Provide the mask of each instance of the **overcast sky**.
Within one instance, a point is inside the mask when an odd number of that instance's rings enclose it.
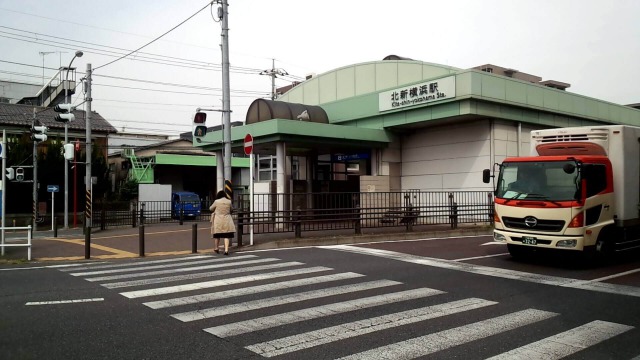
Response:
[[[640,103],[640,92],[636,90],[640,79],[640,0],[448,0],[444,1],[416,0],[379,1],[375,0],[229,0],[229,33],[232,121],[244,121],[248,105],[257,98],[271,96],[271,78],[258,74],[274,65],[291,75],[276,81],[278,87],[311,73],[320,74],[346,65],[379,60],[390,54],[461,68],[468,68],[488,63],[511,68],[552,80],[570,83],[568,91],[620,104]],[[222,108],[220,23],[215,22],[210,7],[136,54],[108,65],[104,65],[160,36],[207,5],[206,0],[110,0],[106,1],[0,0],[0,78],[42,84],[43,62],[45,78],[51,77],[60,65],[67,66],[76,49],[84,51],[84,56],[73,61],[81,78],[89,62],[94,69],[93,108],[120,130],[173,135],[191,130],[192,115],[197,107]],[[210,113],[207,125],[212,126],[220,123],[219,113]],[[72,102],[82,102],[79,91]]]

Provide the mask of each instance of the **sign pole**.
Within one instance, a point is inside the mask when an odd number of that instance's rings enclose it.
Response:
[[[51,230],[54,231],[54,219],[55,205],[54,198],[55,200],[54,194],[55,196],[55,192],[51,192],[52,202],[51,219]]]
[[[2,230],[1,231],[1,255],[4,256],[5,252],[5,246],[4,248],[5,240],[5,227],[6,211],[5,207],[6,199],[6,185],[7,181],[6,174],[6,156],[8,153],[6,145],[6,131],[7,130],[3,129],[2,144],[2,189],[1,216],[2,216],[1,223]]]
[[[250,197],[249,203],[250,209],[250,214],[249,219],[250,223],[249,227],[250,237],[250,245],[253,246],[254,242],[253,216],[254,208],[254,155],[252,152],[250,155],[250,182],[249,187],[250,193],[249,191]]]
[[[246,134],[244,141],[244,151],[246,155],[249,155],[250,163],[250,176],[249,193],[250,197],[249,202],[249,207],[250,211],[249,218],[249,224],[250,244],[252,247],[253,243],[253,205],[254,201],[253,197],[254,183],[254,160],[253,149],[254,147],[253,142],[253,138],[251,134]]]

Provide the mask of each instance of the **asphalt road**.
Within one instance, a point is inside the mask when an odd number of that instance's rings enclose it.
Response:
[[[271,357],[286,359],[391,359],[406,358],[465,359],[506,358],[633,359],[640,356],[640,261],[628,256],[590,268],[560,259],[535,258],[525,261],[514,261],[503,246],[490,243],[491,237],[474,237],[254,251],[214,256],[209,254],[83,263],[78,261],[67,266],[13,266],[0,268],[0,345],[5,359],[237,359]]]

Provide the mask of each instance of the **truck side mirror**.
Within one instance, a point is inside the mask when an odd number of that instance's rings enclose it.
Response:
[[[490,183],[491,173],[490,169],[484,169],[483,172],[483,182],[486,183]]]

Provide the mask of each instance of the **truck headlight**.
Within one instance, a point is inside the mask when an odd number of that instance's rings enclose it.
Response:
[[[503,235],[499,233],[494,232],[494,240],[497,241],[506,241],[506,237]]]
[[[561,240],[557,242],[556,247],[558,247],[569,248],[576,247],[577,243],[577,240],[573,239],[569,240]]]

